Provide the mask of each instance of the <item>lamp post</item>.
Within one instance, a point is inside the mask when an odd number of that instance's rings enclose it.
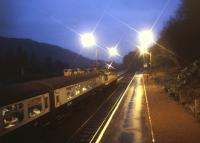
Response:
[[[83,46],[83,47],[88,48],[90,48],[96,45],[96,39],[93,33],[83,33],[85,34],[81,34],[80,39]],[[96,47],[96,68],[98,68],[98,58],[99,52],[97,46]]]
[[[98,62],[99,52],[98,47],[96,47],[96,68],[98,68]]]
[[[153,30],[144,30],[140,32],[139,33],[138,37],[139,43],[139,47],[138,47],[140,51],[140,52],[143,56],[143,63],[144,61],[144,55],[147,54],[149,55],[149,65],[151,68],[152,60],[152,55],[148,50],[155,42],[154,35],[152,31]]]

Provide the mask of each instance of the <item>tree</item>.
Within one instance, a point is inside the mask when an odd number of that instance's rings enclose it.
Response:
[[[48,57],[44,58],[44,61],[43,66],[44,64],[43,69],[46,74],[52,74],[54,69],[53,65],[53,61],[51,57],[47,56]]]
[[[29,64],[29,69],[31,74],[39,74],[41,71],[41,64],[39,63],[41,63],[37,58],[34,52],[32,52],[30,57]]]
[[[159,69],[157,68],[162,69],[167,69],[173,67],[180,67],[178,60],[177,61],[178,57],[176,55],[167,49],[163,48],[158,47],[160,46],[155,45],[155,46],[151,48],[150,53],[152,54],[151,63],[152,68]]]
[[[17,47],[16,56],[16,61],[17,69],[19,72],[19,74],[21,77],[24,76],[25,72],[25,68],[27,68],[28,62],[28,58],[26,50],[20,47],[18,49]]]
[[[137,51],[135,51],[128,53],[125,57],[124,55],[123,62],[124,66],[130,71],[134,71],[133,72],[137,71],[141,68],[142,68],[143,63],[142,58],[138,53]]]
[[[161,37],[159,41],[162,44],[177,55],[177,58],[180,64],[183,65],[187,64],[191,62],[200,57],[200,44],[199,40],[200,34],[200,16],[199,18],[200,12],[199,8],[200,2],[200,1],[194,0],[183,0],[181,5],[176,14],[167,24],[161,34]]]
[[[63,73],[63,69],[67,68],[68,66],[59,60],[57,60],[53,63],[54,65],[54,72],[60,74],[58,73]]]

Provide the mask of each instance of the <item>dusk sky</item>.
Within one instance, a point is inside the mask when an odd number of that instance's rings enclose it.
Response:
[[[92,31],[96,25],[95,34],[97,38],[98,44],[104,47],[109,47],[114,45],[120,41],[119,46],[119,53],[123,56],[136,48],[137,40],[137,33],[129,28],[128,25],[138,30],[139,31],[145,29],[151,28],[153,24],[159,16],[161,17],[153,29],[157,37],[168,19],[174,15],[176,10],[180,4],[180,0],[107,0],[36,0],[0,0],[0,36],[32,39],[38,41],[57,45],[66,48],[90,58],[95,58],[94,49],[83,49],[79,37],[77,33],[82,33]],[[108,56],[104,51],[100,49],[100,58],[106,60]],[[115,61],[121,61],[123,57],[117,57]],[[126,23],[127,25],[124,24],[122,22]]]

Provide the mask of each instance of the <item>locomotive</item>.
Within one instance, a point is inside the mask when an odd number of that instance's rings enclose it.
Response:
[[[25,125],[34,123],[42,121],[48,117],[48,120],[56,117],[58,109],[59,110],[62,108],[68,108],[72,103],[74,104],[78,99],[83,98],[85,94],[100,87],[109,85],[111,83],[115,82],[117,78],[117,74],[109,72],[109,73],[104,70],[88,69],[86,70],[78,70],[72,73],[72,70],[64,70],[64,76],[40,80],[31,81],[24,83],[20,83],[8,86],[0,87],[0,94],[1,98],[0,103],[0,136],[2,136]]]

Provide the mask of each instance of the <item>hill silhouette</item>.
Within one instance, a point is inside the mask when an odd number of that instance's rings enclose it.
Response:
[[[0,75],[0,79],[1,83],[16,81],[24,81],[28,80],[44,78],[53,76],[62,75],[63,69],[68,68],[94,67],[96,61],[89,59],[67,49],[54,45],[38,42],[28,39],[24,39],[10,38],[0,37],[0,68],[1,66]],[[102,66],[104,62],[100,60],[100,65]]]
[[[87,67],[94,66],[95,61],[92,60],[84,57],[67,49],[54,45],[43,43],[38,42],[28,39],[22,39],[10,38],[0,37],[0,56],[2,57],[6,55],[7,53],[12,52],[14,55],[17,50],[17,48],[20,48],[27,51],[28,57],[29,57],[34,54],[39,61],[43,61],[46,57],[51,57],[54,61],[58,60],[67,65],[70,67]]]

